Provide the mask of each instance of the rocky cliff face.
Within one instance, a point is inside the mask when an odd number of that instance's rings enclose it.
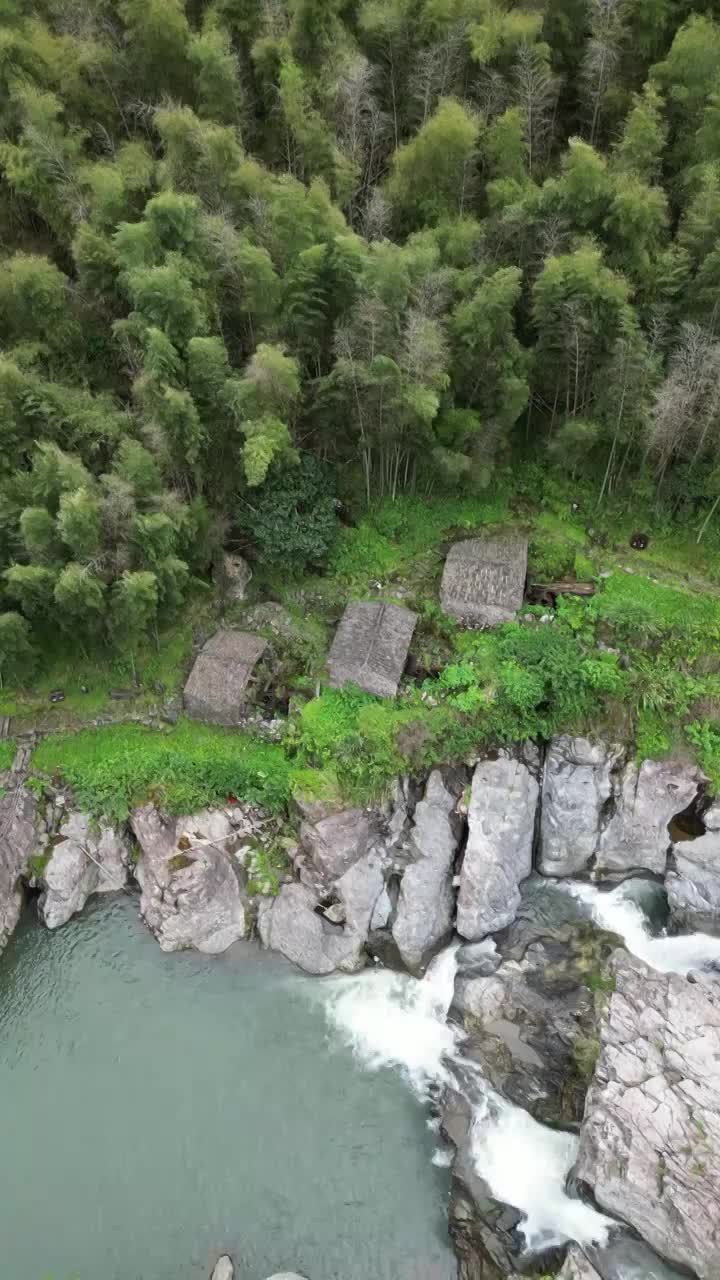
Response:
[[[39,902],[39,910],[44,923],[51,929],[57,928],[81,911],[92,894],[111,892],[124,888],[127,884],[130,855],[129,842],[124,834],[105,824],[94,826],[87,815],[73,810],[60,822],[58,838],[52,845],[52,851],[42,873],[42,890]]]
[[[478,940],[508,925],[514,918],[520,899],[519,884],[531,874],[540,770],[539,753],[533,748],[526,748],[520,756],[505,752],[477,764],[473,775],[468,818],[468,838],[460,876],[457,910],[457,930],[465,939]]]
[[[135,873],[141,888],[141,914],[164,950],[171,951],[191,947],[205,953],[216,954],[226,950],[232,943],[249,936],[251,921],[242,880],[242,867],[234,856],[241,841],[239,831],[225,811],[209,811],[175,819],[165,818],[152,806],[146,806],[133,812],[131,824],[141,850]]]
[[[36,797],[11,773],[0,774],[0,951],[5,946],[19,919],[22,903],[20,884],[21,877],[28,874],[30,858],[37,852],[40,844],[38,826],[38,807]]]
[[[720,1274],[720,1223],[716,1209],[720,1194],[720,988],[714,977],[658,973],[623,951],[616,952],[612,965],[616,986],[601,1028],[602,1050],[587,1099],[576,1174],[591,1188],[599,1204],[634,1228],[664,1257],[691,1270],[701,1280],[715,1280]]]

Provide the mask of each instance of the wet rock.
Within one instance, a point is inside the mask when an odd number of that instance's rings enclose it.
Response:
[[[720,934],[720,804],[714,804],[704,815],[705,834],[673,845],[674,870],[668,872],[665,881],[672,918],[678,927]]]
[[[538,870],[545,876],[563,876],[576,874],[586,868],[596,853],[600,838],[601,816],[612,792],[611,772],[620,757],[621,749],[603,742],[593,742],[586,738],[561,735],[551,740],[546,754],[543,779]]]
[[[624,1232],[614,1232],[607,1245],[600,1247],[590,1247],[587,1252],[597,1272],[591,1272],[591,1280],[598,1274],[601,1280],[687,1280],[687,1273],[681,1273],[661,1259],[646,1243],[635,1238]]]
[[[567,1124],[581,1120],[587,1081],[582,1072],[583,1056],[594,1043],[595,1025],[594,998],[577,963],[577,951],[572,942],[532,944],[523,961],[505,961],[491,975],[457,978],[454,1009],[461,1014],[468,1037],[464,1045],[463,1054],[480,1068],[495,1089],[544,1123]]]
[[[234,1274],[234,1267],[231,1258],[227,1255],[223,1255],[218,1261],[215,1266],[212,1273],[211,1280],[233,1280]]]
[[[27,874],[29,861],[40,845],[36,827],[38,806],[36,797],[10,773],[0,774],[0,952],[4,947],[18,922],[22,905],[22,896],[20,888],[20,877]]]
[[[602,1278],[579,1247],[572,1245],[569,1250],[564,1263],[558,1275],[557,1280],[602,1280]]]
[[[51,855],[42,873],[42,890],[38,906],[41,917],[48,928],[53,929],[65,924],[71,917],[81,911],[92,894],[118,891],[126,885],[128,877],[129,849],[126,841],[115,829],[104,824],[95,830],[88,815],[72,811],[60,827],[60,840],[53,846]]]
[[[328,881],[333,881],[344,874],[367,850],[369,835],[369,816],[360,809],[351,809],[332,814],[314,823],[305,822],[301,823],[300,838],[302,847],[322,877]]]
[[[457,1148],[452,1168],[449,1214],[449,1233],[458,1259],[460,1280],[502,1280],[514,1271],[514,1264],[521,1250],[521,1242],[515,1230],[523,1217],[518,1211],[496,1200],[486,1182],[478,1174],[472,1157],[471,1142],[472,1110],[467,1098],[458,1092],[450,1090],[446,1096],[442,1120],[443,1134]]]
[[[141,888],[141,914],[165,951],[191,948],[210,954],[220,953],[236,941],[249,935],[251,924],[240,868],[232,855],[241,838],[226,814],[218,811],[205,811],[189,817],[167,818],[149,804],[133,812],[130,823],[142,850],[135,873]]]
[[[461,869],[457,908],[457,929],[462,936],[470,940],[476,940],[507,925],[512,921],[520,901],[519,884],[531,873],[534,827],[539,788],[537,778],[538,760],[536,754],[530,751],[524,760],[502,751],[496,758],[482,761],[477,765],[473,778],[468,817],[468,839]]]
[[[611,961],[616,984],[601,1029],[602,1049],[586,1102],[576,1173],[592,1189],[599,1205],[629,1223],[664,1259],[691,1270],[701,1280],[715,1280],[720,1273],[720,1224],[716,1209],[720,1194],[720,986],[710,978],[694,973],[692,983],[680,975],[660,973],[620,950]]]
[[[455,814],[457,795],[447,788],[440,771],[430,773],[423,798],[416,804],[408,844],[409,864],[403,873],[392,935],[403,961],[410,971],[417,972],[452,930],[454,896],[452,887],[454,862],[459,845],[460,825]]]
[[[668,825],[673,817],[687,808],[696,796],[703,778],[697,766],[678,760],[644,760],[639,768],[634,762],[626,764],[613,798],[614,811],[600,838],[596,863],[598,872],[627,874],[636,869],[644,869],[664,875],[671,842]]]

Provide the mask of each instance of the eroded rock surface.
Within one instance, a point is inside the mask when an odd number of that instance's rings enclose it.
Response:
[[[546,754],[543,779],[538,871],[547,876],[574,875],[584,870],[595,856],[600,839],[602,813],[612,794],[612,772],[622,752],[619,747],[581,737],[562,735],[551,740]]]
[[[616,983],[602,1027],[602,1049],[587,1099],[576,1174],[591,1187],[601,1207],[632,1225],[662,1257],[691,1270],[701,1280],[716,1280],[720,1273],[720,1116],[720,988],[717,981],[703,975],[688,977],[654,971],[635,958],[619,950],[611,961]]]
[[[597,1017],[593,989],[604,970],[604,964],[617,941],[586,922],[575,900],[536,875],[524,884],[517,918],[511,926],[496,936],[494,951],[473,947],[460,949],[453,1010],[462,1020],[468,1036],[462,1054],[473,1062],[501,1095],[527,1110],[540,1122],[561,1126],[580,1122],[588,1076],[592,1069]]]
[[[423,798],[416,805],[407,847],[409,862],[402,877],[392,934],[403,962],[412,971],[417,972],[452,931],[454,908],[453,875],[461,828],[456,813],[458,795],[447,787],[441,773],[436,770],[430,774]]]
[[[613,813],[601,834],[597,855],[598,872],[627,874],[636,868],[664,874],[671,842],[668,826],[672,818],[687,808],[697,795],[703,777],[697,767],[684,761],[672,760],[644,760],[639,768],[633,761],[626,765],[613,798]]]
[[[367,850],[370,828],[368,815],[360,809],[349,809],[329,815],[316,822],[302,822],[300,835],[301,843],[320,875],[328,881],[333,881],[346,872]]]
[[[141,914],[165,951],[189,948],[211,954],[219,953],[250,933],[251,921],[244,890],[241,886],[242,870],[233,854],[239,842],[238,828],[223,811],[204,811],[191,817],[169,818],[161,815],[152,805],[133,811],[131,824],[141,849],[136,875],[141,887]]]
[[[126,886],[128,874],[129,849],[126,840],[113,828],[103,824],[95,830],[88,815],[75,811],[70,813],[59,828],[59,841],[55,843],[42,875],[43,888],[39,902],[39,912],[45,924],[52,929],[59,927],[82,910],[91,894],[116,891]]]
[[[713,804],[704,815],[705,833],[697,838],[685,840],[673,846],[674,870],[669,871],[666,877],[666,887],[673,920],[680,928],[716,933],[720,932],[720,804]]]
[[[531,872],[534,829],[539,787],[537,778],[538,758],[534,749],[529,748],[524,759],[502,751],[496,758],[482,761],[477,765],[473,777],[468,816],[468,839],[461,870],[457,907],[457,929],[462,936],[470,940],[477,940],[508,925],[513,919],[520,901],[519,885]]]
[[[37,811],[37,800],[30,791],[19,783],[17,777],[10,773],[0,774],[0,951],[4,948],[18,921],[22,905],[22,896],[19,883],[21,876],[27,873],[29,861],[38,848],[38,834],[36,829]]]

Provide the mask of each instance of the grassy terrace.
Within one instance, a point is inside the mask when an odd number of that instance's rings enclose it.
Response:
[[[260,742],[248,735],[183,721],[154,728],[126,722],[166,704],[182,687],[194,647],[221,620],[213,600],[201,593],[182,625],[161,638],[159,650],[141,655],[135,699],[113,702],[110,688],[130,685],[130,672],[123,662],[82,659],[50,665],[32,689],[12,691],[0,704],[0,713],[13,715],[12,731],[35,725],[50,733],[33,753],[34,772],[64,778],[89,810],[121,818],[131,805],[151,797],[177,813],[236,795],[282,811],[294,789],[363,801],[378,796],[398,771],[420,769],[442,760],[468,758],[484,744],[514,742],[567,729],[603,732],[633,744],[639,757],[691,751],[720,788],[720,570],[717,552],[638,517],[616,511],[595,530],[580,495],[581,512],[573,516],[569,491],[537,505],[516,492],[491,499],[386,503],[340,532],[326,573],[291,580],[256,571],[249,602],[226,613],[224,621],[241,625],[256,602],[273,601],[285,610],[281,629],[267,627],[275,657],[262,691],[266,707],[290,708],[282,744]],[[527,606],[520,621],[483,633],[462,631],[437,608],[439,578],[448,544],[478,528],[511,525],[527,528],[530,538],[530,575],[533,582],[572,577],[597,581],[594,597],[560,599],[554,622],[543,621],[544,608]],[[416,673],[393,703],[350,690],[313,695],[333,628],[348,598],[395,598],[420,614],[412,651]],[[640,527],[651,537],[646,551],[631,551],[628,539]],[[66,699],[54,707],[47,698],[53,688],[64,687]],[[98,717],[122,722],[86,727]]]

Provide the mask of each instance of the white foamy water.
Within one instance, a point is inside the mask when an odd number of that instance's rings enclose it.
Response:
[[[492,1099],[476,1109],[471,1138],[473,1158],[478,1171],[487,1182],[496,1198],[522,1211],[525,1216],[520,1228],[529,1250],[538,1250],[574,1240],[582,1244],[604,1244],[613,1221],[580,1200],[569,1196],[565,1189],[567,1177],[576,1159],[578,1140],[573,1134],[551,1129],[537,1122],[526,1112],[493,1095]]]
[[[418,1093],[424,1096],[432,1084],[450,1082],[449,1064],[455,1054],[461,1031],[446,1021],[453,995],[456,969],[456,947],[450,947],[433,960],[422,980],[385,969],[368,970],[354,977],[334,980],[322,985],[327,1019],[365,1067],[373,1070],[388,1066],[401,1070]]]
[[[474,1066],[462,1057],[463,1031],[446,1021],[453,994],[457,963],[455,946],[436,956],[423,979],[382,969],[321,984],[329,1024],[367,1069],[376,1070],[387,1066],[400,1070],[419,1096],[426,1097],[432,1086],[451,1084],[460,1089],[458,1069]],[[573,1135],[550,1130],[487,1088],[473,1113],[471,1152],[477,1170],[498,1200],[511,1205],[525,1216],[520,1228],[529,1249],[575,1240],[582,1244],[603,1243],[612,1221],[565,1192],[566,1178],[576,1156],[577,1140]],[[435,1158],[439,1164],[445,1156],[439,1151]]]
[[[602,928],[615,933],[622,937],[628,950],[657,971],[686,974],[692,970],[699,970],[714,964],[720,965],[720,939],[701,933],[673,936],[652,937],[647,919],[638,903],[629,897],[623,883],[610,891],[602,891],[593,885],[570,881],[561,882],[557,885],[589,907],[593,921]]]

